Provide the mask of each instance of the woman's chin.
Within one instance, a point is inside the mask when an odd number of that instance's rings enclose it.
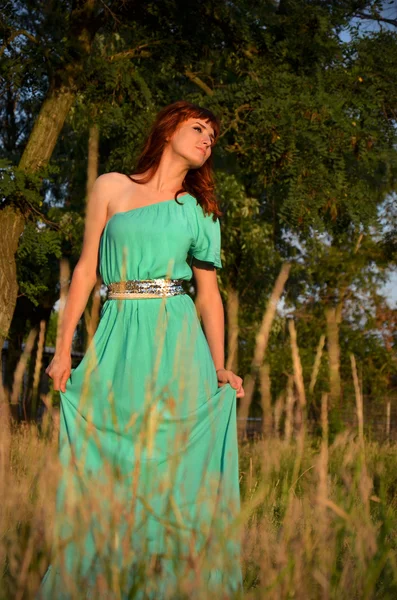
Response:
[[[190,165],[189,166],[190,169],[197,169],[201,167],[205,162],[204,158],[200,160],[197,159],[197,158],[193,158],[189,160]]]

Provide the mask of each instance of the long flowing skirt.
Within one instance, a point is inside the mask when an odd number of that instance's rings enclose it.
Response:
[[[44,577],[38,597],[42,599],[103,598],[109,599],[130,598],[240,598],[242,591],[242,576],[240,560],[240,506],[236,417],[236,392],[229,384],[219,387],[212,357],[193,302],[187,295],[148,302],[144,300],[105,301],[98,328],[82,361],[72,372],[61,398],[61,415],[59,441],[60,475],[57,497],[53,560]]]

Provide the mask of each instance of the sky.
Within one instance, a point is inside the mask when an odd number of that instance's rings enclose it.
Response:
[[[354,25],[359,24],[361,30],[364,34],[373,31],[379,31],[381,27],[383,29],[396,30],[395,26],[384,23],[379,23],[379,24],[372,20],[353,19],[352,22]],[[397,0],[385,0],[383,4],[383,8],[380,15],[384,18],[393,19],[397,19]],[[348,30],[343,30],[340,36],[341,39],[346,42],[350,40],[350,36]],[[370,11],[367,10],[362,12],[368,13]]]
[[[384,286],[383,291],[388,303],[391,308],[397,309],[397,272],[394,273],[390,278],[389,282]]]

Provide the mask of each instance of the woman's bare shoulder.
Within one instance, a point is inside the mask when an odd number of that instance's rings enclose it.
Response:
[[[115,185],[120,184],[118,183],[124,184],[128,179],[126,175],[122,173],[116,172],[108,172],[110,173],[105,173],[97,177],[94,184],[98,187],[101,187]]]

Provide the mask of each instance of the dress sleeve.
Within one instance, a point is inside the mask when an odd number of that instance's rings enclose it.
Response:
[[[194,239],[188,251],[188,262],[191,267],[194,257],[198,260],[207,262],[219,269],[223,267],[220,256],[221,244],[221,238],[220,223],[217,217],[215,222],[212,215],[206,215],[199,204],[196,211],[196,217],[194,225]]]

